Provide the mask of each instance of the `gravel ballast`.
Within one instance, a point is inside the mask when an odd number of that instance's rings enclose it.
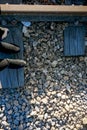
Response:
[[[86,61],[87,51],[86,49],[86,56],[82,57],[83,56],[77,57],[65,57],[63,53],[64,41],[63,35],[63,31],[68,24],[67,23],[47,22],[32,22],[31,26],[27,28],[27,31],[23,34],[24,48],[24,59],[27,63],[26,67],[24,68],[25,72],[25,85],[23,88],[6,90],[8,89],[0,90],[0,130],[87,130],[87,76],[86,71],[87,65]]]

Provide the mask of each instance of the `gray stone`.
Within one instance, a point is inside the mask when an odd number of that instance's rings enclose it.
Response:
[[[11,105],[7,103],[6,104],[7,109],[10,109],[11,107]]]
[[[22,123],[20,126],[19,124],[18,130],[24,130]]]
[[[19,124],[19,120],[15,119],[14,122],[14,124],[18,126]]]
[[[70,94],[71,92],[71,87],[72,86],[68,85],[67,84],[66,89]]]

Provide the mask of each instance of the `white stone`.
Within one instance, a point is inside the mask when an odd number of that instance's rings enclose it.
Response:
[[[44,118],[45,119],[49,118],[48,117],[48,113],[45,113]]]
[[[79,129],[81,125],[80,124],[76,124],[76,128]]]
[[[2,124],[5,126],[9,126],[9,125],[6,121],[2,121]]]
[[[58,93],[57,96],[60,97],[62,96],[61,93]]]
[[[40,111],[38,107],[36,105],[35,109],[38,113]]]
[[[32,111],[30,114],[31,116],[36,115],[37,115],[37,112],[36,111]]]
[[[34,100],[33,98],[31,101],[31,104],[35,104],[36,102],[35,98]]]
[[[0,115],[0,117],[1,119],[4,115],[2,112]]]
[[[70,109],[73,109],[73,105],[71,103],[69,106]]]
[[[55,124],[56,123],[52,121],[51,123],[53,127]]]
[[[41,128],[36,128],[36,130],[41,130]]]
[[[62,112],[63,110],[63,114],[67,112],[66,111],[63,107]]]
[[[57,61],[53,61],[52,63],[52,67],[56,67],[56,66],[58,62]]]
[[[68,112],[70,108],[69,109],[69,105],[68,106],[66,103],[65,108]]]
[[[61,97],[62,99],[66,99],[66,95],[62,95]]]
[[[38,118],[41,120],[43,120],[44,115],[38,115]]]
[[[41,101],[45,104],[47,104],[48,100],[45,98],[44,97]]]
[[[87,117],[84,117],[83,120],[83,124],[86,125],[87,123]]]
[[[51,94],[54,95],[56,94],[56,91],[52,91]]]

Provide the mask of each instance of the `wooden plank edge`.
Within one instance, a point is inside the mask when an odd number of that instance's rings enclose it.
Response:
[[[31,13],[34,14],[39,13],[43,13],[47,14],[45,13],[50,14],[50,13],[57,14],[87,14],[87,6],[72,6],[58,5],[20,5],[22,4],[18,5],[15,5],[11,4],[13,5],[9,4],[11,5],[7,4],[0,4],[1,15],[2,14],[25,14],[23,13],[28,14],[26,13],[31,14]]]

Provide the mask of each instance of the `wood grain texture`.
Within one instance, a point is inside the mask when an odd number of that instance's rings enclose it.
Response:
[[[10,14],[25,14],[23,13],[30,14],[36,14],[36,12],[38,16],[38,13],[43,13],[47,14],[45,13],[49,14],[53,13],[53,14],[57,13],[55,14],[75,14],[73,15],[80,14],[87,14],[87,6],[69,6],[59,5],[61,6],[57,5],[19,5],[21,6],[17,5],[6,5],[2,4],[0,5],[1,9],[1,14],[7,14],[5,13]]]
[[[2,88],[11,88],[22,87],[24,84],[24,72],[23,68],[17,69],[12,69],[8,67],[4,69],[5,70],[0,71],[0,82],[2,86]],[[4,41],[11,43],[14,43],[20,46],[21,49],[19,53],[13,54],[8,54],[0,52],[0,59],[8,58],[13,59],[23,59],[23,47],[22,34],[20,26],[14,26],[12,27],[8,27],[10,31],[9,32],[7,37]]]
[[[85,27],[83,26],[71,26],[67,27],[64,31],[64,55],[67,56],[78,56],[86,54],[85,53]]]

